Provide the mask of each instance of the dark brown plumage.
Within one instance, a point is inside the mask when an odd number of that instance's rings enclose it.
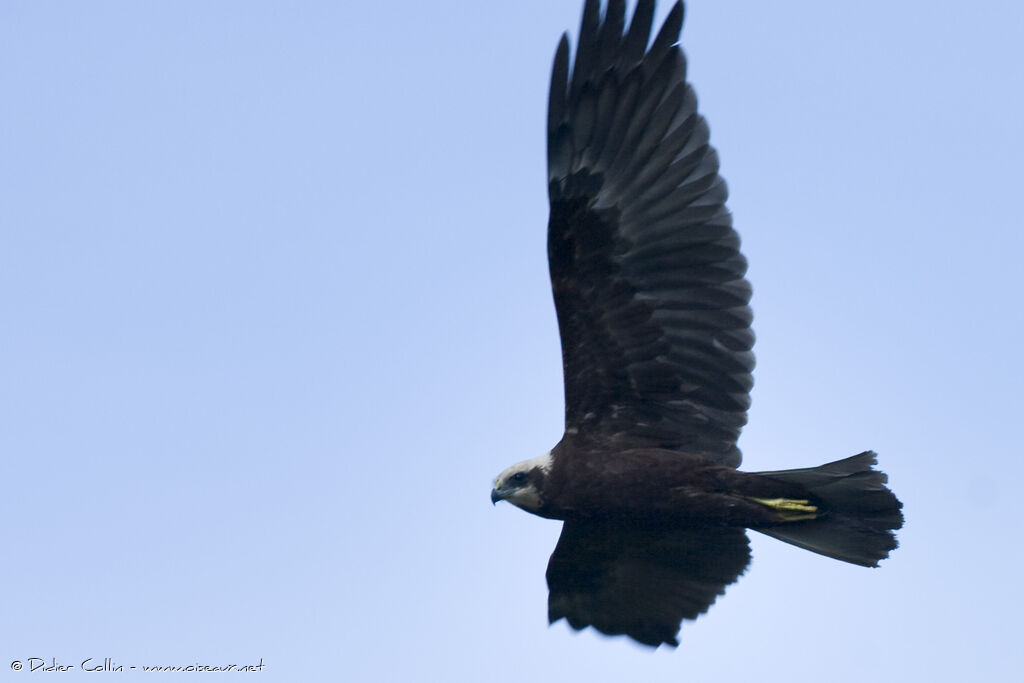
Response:
[[[752,528],[798,546],[851,563],[873,566],[897,546],[893,531],[902,525],[901,503],[889,492],[870,452],[810,469],[755,473],[737,471],[742,456],[735,443],[746,420],[754,362],[746,263],[725,204],[727,190],[692,88],[686,81],[686,60],[677,45],[684,9],[678,1],[649,47],[654,0],[640,0],[627,30],[623,0],[611,0],[602,19],[598,0],[586,0],[573,68],[566,35],[558,45],[552,73],[547,131],[550,214],[547,252],[562,344],[565,390],[565,434],[550,454],[512,466],[497,478],[491,500],[506,500],[536,515],[566,521],[547,570],[550,621],[565,618],[574,629],[592,626],[609,635],[625,634],[646,645],[675,644],[681,620],[697,618],[744,570],[750,560],[745,528]]]

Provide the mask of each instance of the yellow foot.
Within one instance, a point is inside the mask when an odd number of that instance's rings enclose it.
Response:
[[[783,521],[791,522],[808,520],[816,518],[817,514],[817,507],[810,504],[808,500],[803,500],[780,498],[767,499],[759,498],[750,498],[754,501],[773,509],[781,517]]]

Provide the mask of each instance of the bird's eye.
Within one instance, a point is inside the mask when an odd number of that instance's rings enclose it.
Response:
[[[517,472],[511,476],[510,481],[515,484],[519,484],[523,483],[526,479],[525,473],[521,472]]]

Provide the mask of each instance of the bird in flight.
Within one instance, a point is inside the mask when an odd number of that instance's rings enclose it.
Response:
[[[676,646],[681,621],[702,615],[750,563],[747,528],[837,560],[872,567],[898,546],[893,532],[902,526],[901,502],[888,490],[871,451],[813,468],[743,473],[736,441],[747,418],[754,360],[746,264],[726,205],[727,189],[692,87],[686,80],[686,59],[677,44],[683,18],[683,4],[677,1],[652,43],[653,0],[640,0],[627,29],[624,0],[610,0],[602,17],[599,0],[587,0],[572,67],[568,37],[563,35],[556,52],[551,79],[547,125],[549,201],[548,260],[562,347],[565,400],[565,434],[549,453],[508,467],[495,481],[490,497],[564,524],[547,569],[549,622],[565,618],[575,630],[591,626],[608,635],[626,635],[643,644]]]

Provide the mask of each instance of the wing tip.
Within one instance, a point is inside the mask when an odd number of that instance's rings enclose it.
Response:
[[[569,74],[569,54],[570,46],[568,32],[563,32],[556,49],[553,61],[549,93],[548,132],[549,137],[556,130],[565,116],[567,101],[567,93]]]

